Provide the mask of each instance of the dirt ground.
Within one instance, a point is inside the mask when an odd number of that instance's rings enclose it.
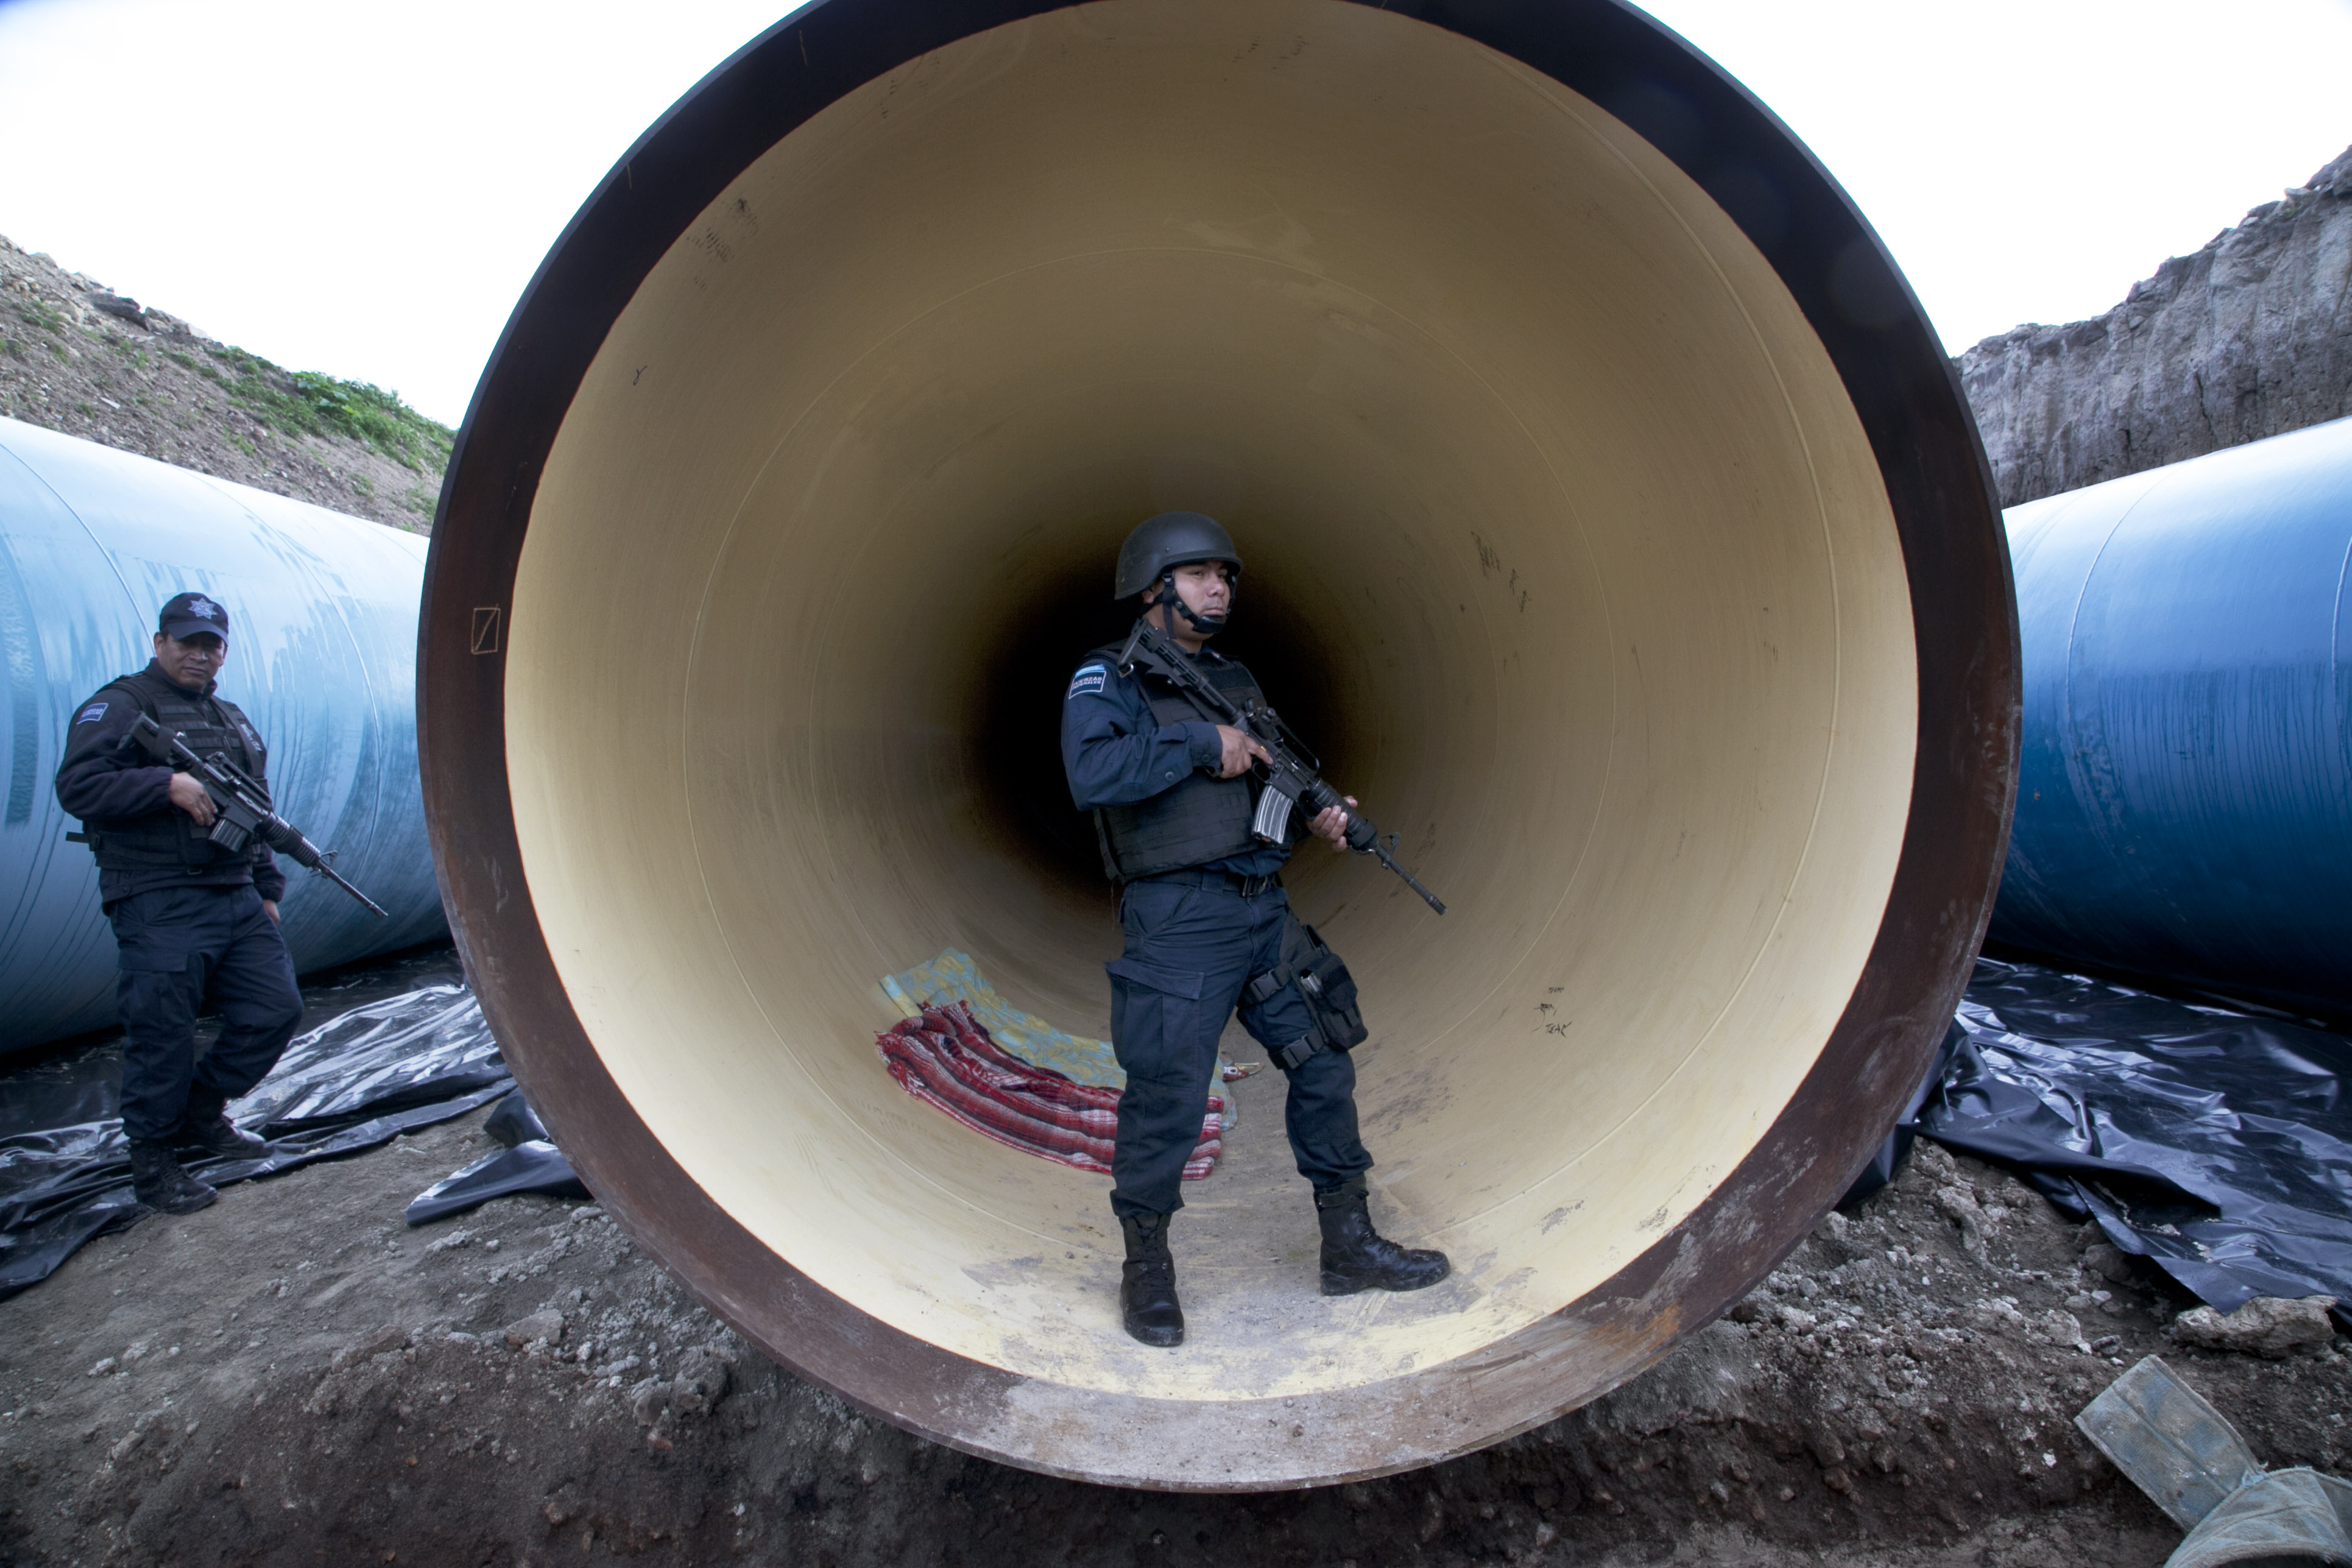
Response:
[[[97,306],[113,298],[104,285],[0,237],[0,415],[412,531],[428,531],[442,478],[440,453],[421,455],[412,467],[361,441],[334,434],[289,434],[237,400],[245,376],[284,393],[293,384],[277,367],[257,368],[179,319],[152,307],[136,316],[110,314]]]
[[[1368,1483],[1270,1496],[1163,1496],[1051,1480],[940,1448],[859,1415],[757,1355],[684,1294],[593,1205],[520,1197],[413,1232],[399,1218],[409,1196],[491,1147],[476,1112],[360,1157],[226,1190],[215,1208],[187,1218],[155,1217],[88,1246],[48,1281],[0,1306],[0,1563],[561,1563],[621,1556],[653,1563],[897,1564],[1271,1563],[1382,1565],[1716,1563],[2093,1568],[2160,1563],[2179,1533],[2072,1428],[2070,1416],[2139,1355],[2158,1351],[2235,1422],[2269,1463],[2344,1468],[2352,1373],[2341,1346],[2284,1362],[2188,1352],[2162,1327],[2186,1301],[2115,1263],[2013,1177],[1924,1144],[1893,1188],[1819,1228],[1748,1300],[1633,1384],[1529,1434],[1435,1468]]]

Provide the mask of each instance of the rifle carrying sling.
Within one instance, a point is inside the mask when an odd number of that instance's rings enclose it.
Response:
[[[1279,963],[1274,969],[1249,981],[1242,992],[1244,1005],[1262,1005],[1281,991],[1295,984],[1309,1011],[1310,1031],[1297,1041],[1279,1049],[1268,1048],[1271,1058],[1285,1071],[1294,1070],[1319,1050],[1348,1051],[1369,1037],[1360,1009],[1356,985],[1344,963],[1314,931],[1294,915],[1286,920]]]

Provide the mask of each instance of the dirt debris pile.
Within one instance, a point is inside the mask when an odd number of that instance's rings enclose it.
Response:
[[[0,237],[0,415],[413,531],[428,531],[453,436],[378,388],[310,373],[291,373],[203,334],[183,320],[116,295],[105,286]]]
[[[682,1293],[595,1205],[520,1197],[415,1232],[397,1221],[406,1197],[490,1146],[477,1112],[353,1161],[227,1190],[215,1209],[95,1241],[48,1282],[13,1301],[0,1360],[0,1562],[177,1563],[383,1560],[554,1563],[605,1553],[653,1563],[1032,1563],[1292,1562],[1418,1564],[1658,1562],[2088,1564],[2160,1562],[2179,1533],[2074,1431],[2070,1416],[2139,1355],[2160,1351],[2275,1464],[2337,1468],[2351,1447],[2352,1365],[2333,1335],[2263,1355],[2211,1352],[2173,1326],[2190,1302],[2007,1173],[1922,1143],[1895,1183],[1849,1215],[1832,1215],[1730,1314],[1616,1394],[1493,1448],[1428,1470],[1312,1492],[1232,1497],[1139,1494],[1039,1478],[919,1441],[776,1369]]]

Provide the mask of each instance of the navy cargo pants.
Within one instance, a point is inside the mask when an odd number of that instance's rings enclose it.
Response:
[[[302,1005],[287,946],[254,887],[187,887],[146,891],[118,900],[109,909],[120,952],[118,1009],[125,1030],[121,1103],[125,1136],[139,1141],[168,1141],[180,1130],[193,1087],[230,1100],[251,1089],[276,1064],[301,1019]],[[200,1063],[194,1057],[194,1022],[207,998],[215,1003],[225,1026]]]
[[[1276,968],[1289,905],[1278,886],[1246,899],[1235,889],[1147,880],[1128,884],[1120,902],[1125,953],[1111,963],[1113,1044],[1128,1083],[1119,1101],[1113,1167],[1112,1208],[1118,1215],[1171,1213],[1183,1206],[1180,1189],[1183,1165],[1197,1144],[1217,1063],[1217,1043],[1248,979]],[[1319,1190],[1329,1190],[1369,1170],[1373,1163],[1360,1142],[1353,1094],[1357,1074],[1348,1054],[1321,1050],[1287,1074],[1286,1128],[1298,1172]],[[1287,1047],[1310,1031],[1308,1006],[1294,985],[1240,1013],[1244,1027],[1269,1051]]]

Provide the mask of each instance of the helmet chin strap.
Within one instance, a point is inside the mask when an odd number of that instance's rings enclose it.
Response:
[[[1226,624],[1225,617],[1206,618],[1197,615],[1181,600],[1175,589],[1172,573],[1162,575],[1160,593],[1153,602],[1154,607],[1171,607],[1202,637],[1211,637],[1222,631]]]

